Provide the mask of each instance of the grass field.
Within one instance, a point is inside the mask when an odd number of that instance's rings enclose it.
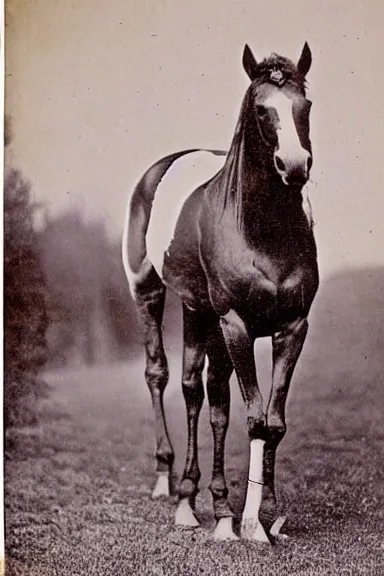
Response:
[[[384,273],[380,270],[341,274],[323,286],[312,315],[311,330],[293,382],[287,413],[288,432],[280,447],[277,464],[277,485],[280,507],[289,516],[286,528],[289,539],[275,546],[246,542],[217,543],[210,538],[214,524],[208,485],[211,473],[212,447],[207,405],[203,410],[200,429],[200,462],[203,474],[196,510],[202,526],[196,530],[176,528],[173,523],[175,501],[150,501],[150,492],[154,482],[154,430],[149,394],[143,382],[143,360],[140,352],[123,364],[53,373],[47,376],[52,392],[42,405],[42,413],[38,426],[9,430],[6,463],[6,524],[7,574],[28,576],[139,575],[171,576],[220,575],[375,575],[384,574],[384,379],[383,375],[384,309]],[[231,420],[227,443],[226,465],[232,503],[239,518],[244,496],[248,451],[243,406],[233,378]],[[178,347],[170,337],[167,344],[172,376],[166,394],[166,411],[176,454],[176,474],[181,475],[185,453],[185,413],[180,384],[180,359]],[[269,350],[263,341],[258,350],[258,364],[262,388],[268,388]]]

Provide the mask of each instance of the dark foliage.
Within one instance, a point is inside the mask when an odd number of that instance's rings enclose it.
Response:
[[[38,249],[37,234],[33,226],[33,216],[36,208],[31,201],[30,186],[22,177],[18,170],[11,169],[6,173],[4,191],[4,334],[5,338],[4,351],[4,393],[5,425],[32,418],[32,398],[36,396],[40,390],[38,375],[46,360],[46,338],[47,322],[45,281],[41,265]]]

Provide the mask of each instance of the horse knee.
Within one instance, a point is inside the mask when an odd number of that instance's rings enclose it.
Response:
[[[214,430],[226,430],[228,426],[229,421],[228,408],[224,409],[224,407],[218,406],[211,406],[210,413],[210,424]]]
[[[201,374],[184,374],[182,380],[182,388],[184,397],[186,401],[189,406],[195,406],[199,409],[201,408],[204,398],[204,389],[202,381]]]
[[[184,353],[184,364],[182,378],[182,387],[185,400],[190,403],[197,404],[202,404],[204,397],[204,389],[202,381],[202,373],[204,365],[204,354],[194,349],[185,348]]]
[[[147,366],[145,372],[145,378],[148,386],[152,394],[162,394],[167,384],[169,376],[168,367],[166,361],[162,360],[157,360],[155,361],[148,361]]]
[[[213,363],[210,357],[210,362],[208,366],[207,375],[207,381],[208,387],[215,391],[222,388],[224,383],[228,386],[230,377],[233,371],[233,366],[228,360],[224,359],[220,362],[215,359]]]
[[[197,470],[192,470],[188,473],[188,477],[184,477],[180,483],[179,492],[179,499],[188,498],[195,498],[198,492],[198,485],[200,478],[201,474],[198,468]]]
[[[213,478],[209,487],[210,490],[215,500],[220,499],[226,499],[228,496],[228,489],[223,475],[218,475]]]
[[[247,416],[247,427],[249,439],[252,440],[260,439],[266,441],[268,440],[268,430],[265,419],[263,416],[257,418],[252,416]]]
[[[285,435],[286,431],[286,425],[283,423],[269,424],[268,422],[268,443],[273,446],[277,446],[281,441]]]

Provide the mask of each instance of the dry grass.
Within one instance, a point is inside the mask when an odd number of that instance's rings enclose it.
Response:
[[[175,502],[152,502],[149,497],[154,478],[152,413],[148,394],[142,382],[142,360],[137,358],[123,365],[49,375],[52,395],[44,401],[39,426],[9,430],[10,453],[6,461],[6,505],[7,575],[35,576],[74,575],[152,575],[156,576],[235,575],[380,575],[384,573],[384,478],[383,363],[382,346],[384,331],[382,298],[376,289],[383,278],[377,274],[369,281],[349,275],[334,280],[324,292],[314,313],[313,328],[297,371],[288,408],[288,433],[280,448],[277,472],[278,489],[281,505],[290,518],[286,529],[291,539],[274,547],[241,541],[236,543],[216,543],[211,538],[213,519],[208,487],[211,465],[211,438],[206,407],[203,412],[200,433],[200,460],[203,473],[197,508],[202,527],[194,531],[177,528],[173,525]],[[227,472],[232,502],[239,516],[241,511],[247,464],[247,439],[244,430],[243,407],[233,380],[232,418],[227,443]],[[176,473],[180,474],[183,465],[185,438],[185,413],[179,384],[180,368],[179,358],[175,350],[170,353],[172,376],[166,400],[169,425],[176,452]],[[263,381],[270,361],[262,350],[259,363]],[[377,307],[371,306],[377,296]]]

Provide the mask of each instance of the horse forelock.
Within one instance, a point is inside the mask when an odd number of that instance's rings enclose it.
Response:
[[[289,83],[305,95],[306,89],[306,80],[299,72],[295,64],[290,60],[275,53],[273,53],[257,65],[255,78],[252,85],[256,87],[264,83],[270,83],[279,85],[279,83],[274,80],[274,74],[280,73],[283,80],[281,84]]]

